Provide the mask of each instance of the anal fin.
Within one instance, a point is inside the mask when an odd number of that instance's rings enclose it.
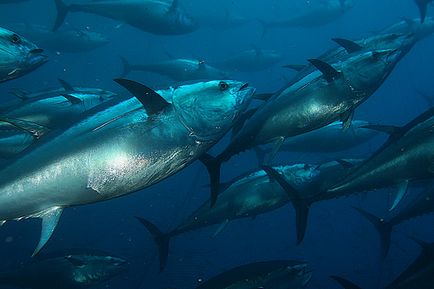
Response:
[[[223,220],[225,221],[221,223],[213,235],[213,237],[215,237],[221,233],[226,227],[229,222],[229,219],[225,219],[227,220]]]
[[[397,193],[396,194],[394,201],[389,211],[391,211],[395,209],[407,193],[409,181],[407,180],[405,180],[405,181],[399,184]]]
[[[33,254],[32,253],[32,257],[39,253],[39,252],[45,245],[51,237],[60,219],[61,215],[63,211],[63,208],[59,207],[54,207],[42,213],[39,217],[42,218],[42,223],[41,234],[39,242]]]

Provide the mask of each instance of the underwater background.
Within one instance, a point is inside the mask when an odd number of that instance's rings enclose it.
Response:
[[[394,187],[365,194],[318,203],[313,206],[309,220],[309,227],[303,243],[296,247],[294,208],[290,205],[252,219],[242,219],[229,223],[224,230],[214,237],[217,225],[178,236],[171,240],[168,265],[164,272],[158,273],[158,252],[152,237],[133,216],[141,216],[153,221],[164,232],[174,228],[209,197],[208,176],[204,166],[196,161],[184,170],[158,184],[139,192],[106,202],[71,208],[65,211],[57,229],[44,251],[89,247],[106,251],[129,260],[132,265],[128,273],[103,284],[99,288],[194,288],[202,280],[239,265],[260,260],[289,259],[308,261],[314,274],[307,288],[339,288],[329,275],[343,274],[363,288],[380,288],[391,281],[410,264],[420,249],[408,236],[434,242],[433,224],[434,216],[429,215],[402,223],[393,235],[390,254],[382,261],[378,235],[373,227],[352,208],[360,207],[380,216],[387,216],[391,202],[389,193]],[[299,13],[314,1],[286,0],[179,0],[180,4],[190,15],[204,18],[215,13],[222,18],[234,15],[250,20],[235,27],[201,27],[190,34],[170,36],[150,34],[116,21],[91,14],[75,13],[68,15],[64,25],[99,32],[108,37],[109,44],[88,52],[74,53],[48,51],[49,61],[38,69],[23,77],[0,84],[0,94],[4,102],[14,98],[8,91],[18,88],[28,91],[37,91],[59,86],[57,79],[63,79],[75,86],[101,88],[125,94],[112,80],[122,74],[121,56],[133,63],[146,63],[167,60],[169,56],[202,60],[209,64],[227,59],[240,51],[253,48],[276,50],[283,54],[283,59],[271,67],[261,71],[229,73],[230,78],[247,82],[260,93],[277,91],[296,74],[282,65],[288,64],[302,64],[336,45],[330,39],[338,37],[354,39],[368,36],[393,23],[400,21],[401,17],[418,18],[419,13],[412,0],[357,0],[353,8],[337,19],[321,26],[271,29],[264,31],[261,21],[288,18]],[[382,124],[403,125],[431,106],[421,94],[434,95],[434,36],[418,42],[410,53],[403,58],[380,89],[355,111],[355,118]],[[8,268],[28,260],[37,242],[40,230],[37,220],[6,223],[0,230],[0,244],[1,268]],[[0,26],[5,27],[13,23],[39,24],[51,27],[57,14],[52,0],[34,0],[21,3],[0,5]],[[349,156],[366,156],[373,152],[386,140],[386,136],[379,136],[365,144],[345,153],[279,153],[272,163],[278,164],[317,163]],[[227,180],[257,166],[255,152],[249,151],[235,157],[222,167],[222,179]],[[131,72],[128,77],[155,89],[181,85],[180,83],[158,74],[142,72]],[[209,152],[214,156],[224,149],[230,140],[228,135]],[[409,194],[401,206],[411,201],[414,194]]]

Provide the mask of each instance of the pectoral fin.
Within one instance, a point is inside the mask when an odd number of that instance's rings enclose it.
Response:
[[[61,215],[63,211],[63,208],[59,207],[55,207],[48,210],[40,215],[40,218],[42,218],[42,226],[40,240],[33,254],[32,253],[32,257],[39,253],[39,252],[44,246],[48,241],[52,235],[60,219]]]
[[[275,157],[276,155],[279,151],[285,140],[285,138],[283,137],[279,137],[275,142],[273,148],[271,152],[267,158],[267,159],[265,163],[266,165],[271,163]]]
[[[405,180],[405,181],[400,184],[399,184],[397,193],[396,194],[394,202],[392,206],[389,210],[390,211],[394,210],[398,205],[407,193],[409,181],[407,180]]]
[[[282,188],[288,195],[289,198],[292,203],[294,208],[296,212],[296,219],[297,241],[297,246],[303,241],[306,231],[308,223],[308,218],[310,207],[310,203],[302,199],[301,194],[278,172],[274,168],[266,166],[261,167],[267,174],[271,180],[275,180]]]
[[[216,231],[213,235],[213,238],[220,234],[226,227],[229,222],[229,219],[227,219],[222,223],[221,223],[219,227],[218,227]]]
[[[343,115],[342,114],[342,119],[343,125],[342,126],[344,131],[348,130],[350,127],[352,123],[352,121],[354,117],[354,111],[352,110],[350,111],[349,111]]]

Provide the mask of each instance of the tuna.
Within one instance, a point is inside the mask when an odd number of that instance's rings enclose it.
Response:
[[[303,134],[325,126],[337,120],[343,121],[345,130],[350,127],[355,109],[372,95],[383,83],[391,73],[401,57],[402,51],[395,48],[360,52],[349,55],[346,60],[336,63],[332,65],[317,59],[310,60],[317,69],[300,80],[272,97],[249,118],[239,132],[237,132],[228,147],[216,157],[204,156],[201,161],[207,166],[211,179],[211,195],[218,193],[221,164],[230,159],[235,155],[259,145],[274,143],[273,156],[279,149],[286,138]]]
[[[409,267],[405,270],[395,279],[388,285],[383,288],[385,289],[411,289],[415,288],[422,289],[433,289],[432,276],[434,273],[434,244],[421,241],[413,239],[421,246],[422,250],[418,257],[411,263]],[[338,282],[343,288],[348,289],[360,289],[360,287],[349,281],[341,277],[335,276],[331,277]]]
[[[67,5],[61,0],[55,0],[58,13],[56,21],[53,28],[55,32],[63,23],[68,13],[73,12],[83,12],[97,15],[109,18],[126,23],[143,31],[158,35],[176,35],[190,33],[196,30],[198,27],[197,23],[179,7],[177,0],[125,0],[121,1],[115,0],[107,0],[97,1],[81,4],[73,4]]]
[[[164,91],[156,92],[138,83],[123,79],[116,80],[138,98],[116,99],[94,108],[85,118],[66,129],[48,135],[38,142],[13,162],[0,171],[0,221],[37,217],[42,218],[42,232],[40,241],[34,254],[38,252],[48,240],[57,225],[63,209],[69,207],[103,201],[141,190],[159,182],[180,171],[202,155],[228,132],[239,116],[248,105],[254,92],[247,84],[234,81],[213,81],[184,86]]]
[[[431,147],[433,146],[434,136],[432,129],[434,122],[434,109],[431,108],[403,127],[383,126],[370,126],[374,129],[390,133],[390,137],[388,141],[368,159],[363,163],[353,168],[345,178],[330,188],[328,192],[333,193],[337,193],[342,191],[355,190],[362,192],[394,186],[398,187],[397,197],[391,209],[395,208],[402,199],[407,191],[409,183],[413,181],[424,180],[430,179],[434,177],[433,163],[434,157]]]
[[[235,289],[248,288],[265,288],[300,289],[306,287],[312,276],[311,272],[307,264],[299,261],[285,260],[278,260],[276,261],[257,262],[240,266],[220,274],[204,282],[195,288],[198,289],[227,289],[231,288]]]
[[[174,237],[189,232],[213,225],[219,225],[215,234],[216,235],[222,231],[230,221],[243,218],[254,218],[259,215],[275,210],[289,203],[291,199],[289,194],[276,182],[268,177],[265,171],[261,170],[246,173],[225,184],[219,195],[217,203],[211,209],[210,207],[212,200],[207,200],[198,208],[183,222],[170,232],[164,233],[152,223],[145,219],[137,217],[138,219],[147,229],[152,235],[158,247],[160,256],[160,271],[164,269],[167,263],[170,240]],[[274,168],[283,174],[285,179],[296,187],[306,195],[312,194],[316,193],[314,180],[320,172],[316,165],[298,164],[278,167]]]
[[[225,72],[222,71],[209,65],[204,60],[180,59],[173,59],[157,63],[149,64],[130,64],[126,59],[122,57],[123,69],[122,76],[126,76],[133,71],[140,71],[156,73],[170,78],[176,81],[206,80],[217,79],[225,77]]]
[[[0,284],[23,288],[42,289],[46,288],[59,289],[67,289],[86,288],[100,284],[109,280],[127,271],[128,265],[125,260],[100,251],[92,250],[74,250],[63,252],[53,253],[38,257],[30,263],[25,264],[16,269],[3,272],[0,272]]]
[[[78,53],[90,51],[108,44],[109,42],[108,38],[103,34],[95,32],[89,30],[68,28],[70,29],[61,29],[54,32],[42,25],[26,24],[12,24],[7,26],[10,27],[14,30],[27,37],[34,42],[48,50],[55,52]]]
[[[34,70],[48,61],[47,56],[43,55],[43,50],[19,35],[13,32],[0,27],[0,82],[2,82],[20,77]]]
[[[410,204],[409,204],[392,217],[388,219],[378,217],[370,213],[358,208],[355,209],[363,216],[372,224],[373,224],[378,233],[380,237],[381,243],[381,251],[383,256],[385,257],[389,251],[391,240],[391,235],[394,228],[399,225],[412,219],[425,215],[434,213],[434,189],[427,189],[415,200]]]

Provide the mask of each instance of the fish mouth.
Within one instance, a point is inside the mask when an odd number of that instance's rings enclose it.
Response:
[[[44,54],[44,50],[40,48],[36,48],[29,51],[28,62],[31,66],[37,67],[47,62],[48,60],[48,56]]]

